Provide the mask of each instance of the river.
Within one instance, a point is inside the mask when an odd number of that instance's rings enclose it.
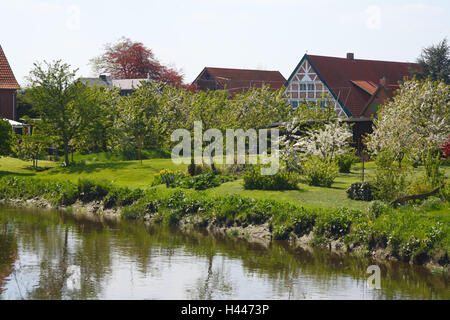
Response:
[[[178,229],[156,226],[148,226],[140,222],[117,221],[42,209],[20,209],[2,206],[0,210],[0,299],[450,299],[450,275],[434,274],[425,268],[397,262],[375,262],[365,258],[358,258],[335,254],[323,249],[295,249],[283,242],[275,242],[270,245],[254,243],[199,231],[183,232]],[[367,267],[377,264],[381,271],[380,289],[369,288],[367,284]]]

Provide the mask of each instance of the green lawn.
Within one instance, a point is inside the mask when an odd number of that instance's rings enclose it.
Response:
[[[38,178],[77,181],[80,177],[93,179],[113,181],[115,185],[136,188],[146,188],[150,186],[154,178],[154,174],[165,168],[186,170],[186,165],[174,165],[170,159],[156,159],[144,160],[142,165],[137,161],[94,161],[65,168],[56,163],[48,161],[40,161],[38,166],[50,168],[44,171],[36,172],[30,168],[30,163],[16,159],[1,157],[0,162],[0,177],[8,175],[25,176],[33,176]],[[303,183],[299,183],[299,190],[287,191],[270,191],[244,190],[241,179],[223,184],[216,188],[210,189],[204,192],[211,195],[237,194],[258,199],[269,199],[287,201],[294,203],[301,203],[308,207],[345,207],[355,209],[364,209],[368,202],[356,201],[348,199],[345,191],[352,183],[361,181],[361,164],[357,164],[352,168],[352,173],[346,174],[340,174],[331,188],[312,187]],[[374,164],[370,162],[365,164],[366,181],[374,174]],[[447,177],[450,172],[450,167],[445,167]],[[419,175],[422,169],[415,169]]]

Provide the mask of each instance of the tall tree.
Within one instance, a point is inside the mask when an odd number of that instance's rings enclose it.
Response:
[[[433,80],[443,80],[446,84],[450,84],[450,46],[446,38],[436,45],[432,45],[426,48],[424,48],[419,58],[417,59],[417,63],[421,66],[421,70],[411,70],[413,75],[415,75],[419,79],[424,79],[429,77]]]
[[[48,135],[54,137],[62,143],[64,149],[65,165],[69,166],[69,142],[82,131],[88,119],[89,112],[88,107],[85,103],[85,99],[86,86],[79,81],[75,81],[76,70],[71,70],[71,66],[60,61],[56,61],[52,63],[47,62],[34,64],[34,68],[30,73],[29,79],[31,86],[30,93],[32,102],[37,108],[42,120],[41,129]]]
[[[109,73],[112,77],[120,79],[126,79],[147,78],[147,75],[153,80],[162,82],[173,85],[182,85],[183,76],[178,71],[170,67],[162,65],[155,57],[151,49],[147,48],[140,42],[134,42],[127,38],[123,37],[116,44],[106,44],[104,50],[103,54],[95,58],[91,59],[91,64],[95,72],[100,73]]]

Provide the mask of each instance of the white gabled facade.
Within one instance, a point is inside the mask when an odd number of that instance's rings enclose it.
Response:
[[[286,91],[286,96],[291,104],[295,107],[304,102],[311,103],[315,103],[319,101],[322,103],[333,103],[338,117],[347,117],[340,103],[335,99],[330,91],[324,83],[320,79],[307,59],[303,59],[303,61],[294,72],[294,74],[288,81]]]

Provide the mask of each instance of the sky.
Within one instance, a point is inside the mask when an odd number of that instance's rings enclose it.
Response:
[[[191,83],[205,66],[270,70],[279,70],[287,79],[305,53],[341,57],[345,57],[347,52],[354,52],[355,58],[366,59],[414,62],[423,48],[439,42],[446,37],[450,40],[450,0],[371,0],[337,0],[192,0],[186,1],[164,0],[160,1],[126,0],[1,0],[0,43],[21,86],[27,86],[26,78],[35,62],[62,60],[78,70],[78,76],[95,76],[88,61],[101,54],[106,43],[113,43],[124,37],[145,44],[162,63],[176,68],[185,75],[185,82]]]

